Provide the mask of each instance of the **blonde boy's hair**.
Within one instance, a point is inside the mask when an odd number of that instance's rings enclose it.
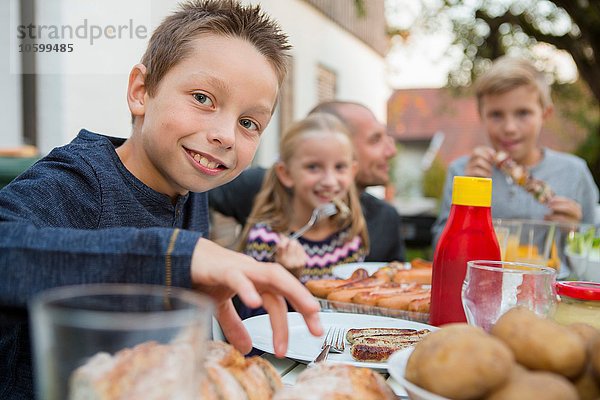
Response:
[[[493,95],[502,94],[519,87],[524,86],[532,86],[538,92],[542,108],[545,109],[552,106],[551,90],[544,74],[535,67],[532,62],[526,59],[506,56],[503,56],[494,61],[490,69],[481,75],[475,82],[476,97],[477,99],[479,112],[481,113],[483,97],[487,95]]]
[[[293,213],[291,204],[293,193],[280,182],[275,172],[275,165],[268,170],[260,191],[257,196],[240,241],[240,250],[244,250],[250,228],[257,223],[267,223],[274,232],[289,234],[290,217]],[[280,158],[279,163],[288,164],[294,155],[299,143],[304,139],[305,134],[317,132],[328,133],[342,133],[348,137],[350,145],[352,146],[350,135],[345,125],[337,118],[331,114],[319,113],[314,113],[295,123],[286,131],[280,142],[279,150]],[[350,227],[349,241],[357,235],[361,236],[364,252],[368,252],[369,241],[366,225],[360,204],[357,189],[352,182],[347,198],[343,200],[350,209],[350,215],[346,217],[340,213],[331,217],[337,224],[340,230],[345,228]]]
[[[288,52],[291,48],[287,35],[283,33],[279,25],[262,12],[259,5],[243,5],[234,0],[195,0],[182,3],[178,11],[164,19],[160,25],[155,29],[149,41],[146,51],[141,60],[147,71],[145,82],[147,91],[150,96],[154,95],[162,78],[169,70],[183,59],[188,56],[192,49],[192,41],[202,34],[213,34],[246,40],[265,56],[276,72],[280,87],[285,77],[289,55]]]

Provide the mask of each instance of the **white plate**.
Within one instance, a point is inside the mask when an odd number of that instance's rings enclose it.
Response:
[[[357,263],[353,263],[341,264],[333,267],[332,272],[335,277],[341,279],[349,279],[353,272],[359,268],[365,269],[370,275],[375,272],[380,268],[388,264],[387,262],[359,262]]]
[[[347,330],[353,328],[382,327],[389,327],[421,330],[422,329],[436,330],[437,328],[426,324],[394,318],[361,314],[326,312],[319,313],[323,327],[325,332],[330,327],[341,327]],[[301,315],[296,312],[289,312],[288,316],[289,342],[286,357],[305,363],[312,361],[319,353],[324,337],[315,337],[310,334]],[[273,354],[272,333],[268,315],[262,315],[245,319],[243,323],[250,334],[254,348]],[[343,354],[330,353],[327,360],[329,361],[382,370],[387,368],[387,362],[378,363],[374,362],[360,362],[353,359],[350,354],[350,347],[346,345],[346,349]]]
[[[403,386],[407,393],[408,393],[411,400],[449,400],[449,399],[430,392],[424,389],[423,389],[404,378],[406,365],[409,357],[413,350],[413,346],[396,352],[388,359],[388,372],[396,382]]]

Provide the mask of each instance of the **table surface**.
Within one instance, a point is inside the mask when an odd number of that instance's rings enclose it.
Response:
[[[281,376],[284,385],[294,385],[299,374],[306,369],[306,364],[300,363],[294,360],[286,358],[280,359],[271,354],[265,353],[260,357],[262,357],[270,362]],[[396,394],[398,399],[409,399],[406,392],[400,384],[395,381],[392,377],[386,373],[382,375],[386,378],[386,381]]]

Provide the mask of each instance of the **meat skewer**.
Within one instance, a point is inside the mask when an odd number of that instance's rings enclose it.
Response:
[[[546,182],[532,177],[528,169],[512,160],[507,153],[500,151],[495,154],[495,166],[512,179],[515,184],[524,188],[529,193],[540,203],[545,204],[553,198],[554,192]]]

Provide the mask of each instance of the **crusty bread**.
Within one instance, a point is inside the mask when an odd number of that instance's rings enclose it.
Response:
[[[381,375],[369,369],[339,364],[318,363],[314,368],[307,369],[300,374],[294,386],[286,387],[276,393],[273,400],[311,400],[315,399],[354,400],[391,400],[396,398],[393,392]]]
[[[206,352],[203,376],[189,366],[195,363],[195,353],[189,344],[180,340],[167,344],[160,344],[152,341],[143,343],[131,349],[125,349],[118,352],[113,356],[107,353],[99,353],[72,374],[70,385],[70,400],[126,400],[134,399],[167,400],[188,399],[196,394],[199,398],[210,400],[269,400],[282,385],[280,377],[269,362],[259,357],[246,358],[232,346],[224,342],[210,341],[205,343]],[[181,384],[189,381],[189,385]]]
[[[244,356],[239,351],[229,344],[222,341],[208,341],[206,344],[205,364],[210,365],[216,363],[224,367],[244,367],[246,362]]]
[[[275,369],[271,363],[261,357],[256,356],[248,359],[249,362],[254,364],[256,367],[261,368],[263,373],[267,379],[269,385],[273,393],[280,389],[283,385],[279,373]]]
[[[244,358],[234,347],[224,342],[213,341],[208,343],[208,349],[205,366],[209,377],[213,379],[219,399],[233,399],[266,400],[271,399],[273,395],[282,385],[281,378],[269,362],[259,357]]]
[[[213,385],[213,389],[217,394],[217,399],[231,399],[248,400],[248,397],[244,389],[237,379],[231,374],[230,370],[220,365],[216,364],[217,365],[207,365],[206,367],[207,380]],[[200,386],[200,393],[202,393],[202,389]]]
[[[189,398],[190,392],[195,390],[194,386],[181,385],[181,382],[195,382],[199,378],[194,375],[194,369],[187,367],[193,363],[194,352],[188,344],[180,342],[172,344],[161,344],[151,341],[137,345],[133,348],[120,351],[113,356],[106,353],[99,353],[94,356],[85,364],[76,370],[71,377],[69,399],[97,399],[101,400],[142,399],[160,400]]]

